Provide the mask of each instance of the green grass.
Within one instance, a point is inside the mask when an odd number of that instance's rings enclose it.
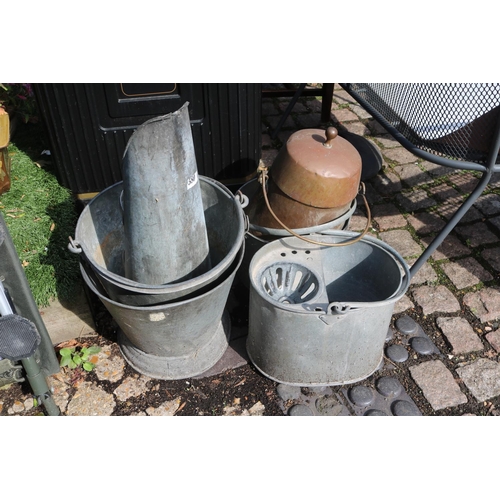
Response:
[[[77,258],[67,250],[68,237],[74,235],[74,229],[78,218],[71,192],[59,184],[54,173],[42,166],[40,162],[35,163],[32,158],[35,154],[36,145],[25,143],[21,135],[19,144],[23,143],[22,148],[16,145],[16,136],[8,149],[11,160],[11,190],[0,196],[0,209],[24,269],[36,303],[40,307],[47,306],[51,299],[71,300],[80,281],[80,277]],[[38,149],[38,154],[43,150]]]

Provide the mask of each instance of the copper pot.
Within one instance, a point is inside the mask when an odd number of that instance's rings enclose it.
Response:
[[[361,177],[362,161],[358,152],[349,142],[338,135],[338,131],[332,126],[325,131],[321,129],[304,129],[292,134],[285,145],[280,151],[269,171],[269,179],[267,187],[267,193],[270,205],[277,217],[288,227],[293,229],[310,227],[326,223],[346,213],[357,194]],[[280,228],[281,226],[269,211],[264,201],[262,192],[260,192],[250,201],[246,211],[251,223],[260,226],[270,228]]]

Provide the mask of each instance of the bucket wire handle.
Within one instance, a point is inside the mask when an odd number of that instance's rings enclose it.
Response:
[[[276,221],[287,231],[294,236],[306,242],[322,246],[335,247],[347,246],[355,243],[361,240],[367,233],[371,224],[371,213],[365,193],[365,186],[363,182],[360,183],[360,193],[363,198],[367,213],[367,223],[365,228],[360,235],[353,239],[338,243],[329,243],[319,242],[305,237],[297,233],[288,227],[279,219],[271,208],[267,195],[266,184],[269,177],[268,172],[268,167],[260,165],[257,170],[259,174],[258,180],[261,184],[264,198],[267,208]]]

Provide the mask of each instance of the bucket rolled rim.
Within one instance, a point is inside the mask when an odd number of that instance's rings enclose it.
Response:
[[[303,235],[314,233],[320,233],[346,221],[353,215],[357,207],[356,197],[351,202],[349,209],[345,213],[329,222],[319,225],[302,228],[296,228],[292,230],[298,234]],[[250,230],[259,232],[263,235],[283,237],[290,236],[290,234],[286,229],[270,228],[253,224],[254,223],[249,222],[249,226]],[[244,188],[259,180],[253,179],[241,187],[240,190],[245,195]]]
[[[382,300],[365,302],[351,301],[334,301],[329,304],[340,304],[348,306],[354,310],[364,308],[378,307],[395,302],[401,298],[406,292],[410,284],[411,279],[409,266],[400,254],[392,247],[383,241],[368,235],[365,235],[357,242],[352,245],[361,243],[370,244],[377,247],[389,255],[400,266],[401,278],[398,288],[388,297]],[[249,271],[250,284],[256,292],[267,300],[269,296],[264,294],[262,290],[258,287],[254,286],[254,281],[253,270],[261,255],[268,251],[271,245],[277,246],[286,243],[290,248],[294,248],[294,243],[297,242],[301,245],[307,245],[307,249],[314,245],[306,242],[294,236],[282,238],[269,243],[257,251],[250,262]],[[358,237],[360,233],[342,230],[327,230],[329,231],[314,236],[318,241],[322,241],[335,243],[344,241]],[[315,311],[299,308],[293,304],[289,304],[273,301],[273,306],[291,311],[307,314],[324,315],[326,311]],[[335,248],[333,247],[323,247],[326,248]]]
[[[218,181],[205,176],[199,175],[200,182],[205,182],[212,185],[224,192],[237,208],[239,224],[238,232],[234,246],[219,263],[208,271],[199,276],[178,283],[170,284],[153,285],[140,283],[129,279],[112,272],[98,264],[91,256],[91,252],[86,247],[85,242],[81,241],[79,237],[82,219],[87,210],[89,212],[92,204],[99,196],[123,184],[123,180],[118,182],[100,192],[96,197],[92,199],[82,212],[77,222],[75,233],[75,238],[82,250],[82,254],[94,271],[112,284],[126,290],[138,293],[151,294],[160,294],[164,293],[186,291],[186,294],[199,288],[218,278],[231,264],[234,261],[244,239],[245,233],[244,213],[240,203],[228,188]]]
[[[240,266],[243,259],[244,251],[244,244],[239,249],[239,257],[238,262],[232,271],[225,279],[209,290],[197,296],[186,299],[181,298],[177,301],[157,305],[143,306],[136,306],[118,302],[112,299],[98,290],[94,282],[91,278],[80,261],[80,271],[85,282],[92,292],[96,294],[99,299],[121,308],[139,311],[157,311],[176,306],[181,306],[199,299],[214,293],[220,288],[224,286],[228,280],[233,279]],[[99,284],[100,288],[105,288],[100,284]]]

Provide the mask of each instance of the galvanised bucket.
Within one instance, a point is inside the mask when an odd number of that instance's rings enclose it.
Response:
[[[244,243],[240,248],[237,256],[220,282],[215,282],[210,290],[190,299],[162,305],[142,307],[123,304],[112,300],[107,294],[90,266],[83,259],[80,264],[82,276],[92,292],[96,294],[113,317],[120,328],[118,342],[123,355],[128,364],[138,372],[153,378],[168,380],[182,379],[200,375],[217,363],[227,349],[230,332],[230,321],[225,309],[229,292],[237,270],[241,263],[244,250]]]
[[[123,218],[120,206],[120,198],[124,184],[120,182],[100,192],[83,210],[77,223],[74,240],[69,246],[70,250],[79,253],[89,264],[110,298],[115,301],[130,305],[141,306],[162,304],[187,298],[205,291],[226,272],[234,261],[244,242],[245,228],[243,209],[230,190],[217,181],[203,176],[199,176],[205,220],[209,244],[211,268],[203,274],[181,282],[154,286],[136,282],[125,277],[124,259],[125,247]]]
[[[290,385],[305,386],[340,385],[358,382],[370,376],[378,367],[382,359],[384,344],[395,304],[406,292],[410,281],[408,266],[402,257],[393,249],[382,241],[365,235],[361,240],[348,246],[328,247],[305,242],[295,237],[287,237],[268,244],[256,252],[250,264],[250,286],[249,325],[247,349],[250,359],[260,372],[272,380]],[[340,243],[356,237],[358,233],[330,230],[328,235],[314,235],[317,242]]]

